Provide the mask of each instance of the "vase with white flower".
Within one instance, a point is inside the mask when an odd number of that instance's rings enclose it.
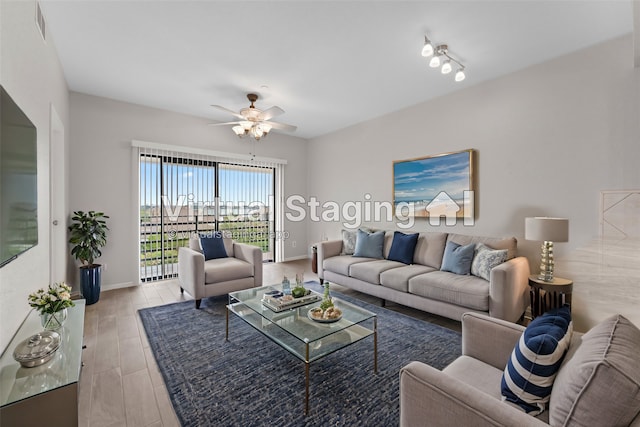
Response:
[[[28,295],[29,305],[39,311],[41,318],[41,323],[45,330],[57,330],[62,327],[67,317],[67,308],[75,305],[71,298],[71,287],[62,281],[58,283],[51,284],[46,288],[40,289]]]

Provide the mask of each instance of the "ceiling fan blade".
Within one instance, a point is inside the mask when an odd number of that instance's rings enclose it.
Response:
[[[269,122],[264,122],[269,125],[274,129],[286,131],[291,132],[295,131],[298,127],[291,125],[282,123],[267,121]]]
[[[213,107],[230,114],[240,119],[244,119],[244,117],[240,114],[239,113],[222,106],[216,105],[210,105]]]
[[[210,126],[216,126],[233,125],[238,125],[242,123],[243,122],[236,121],[234,122],[229,122],[213,123],[209,123]]]
[[[265,121],[277,116],[278,116],[284,113],[284,109],[283,111],[280,107],[274,106],[263,111],[258,117],[258,120],[263,121]]]

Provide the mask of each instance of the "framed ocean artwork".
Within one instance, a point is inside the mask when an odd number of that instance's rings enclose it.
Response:
[[[469,149],[461,151],[446,153],[406,160],[393,161],[393,204],[396,211],[401,210],[406,217],[407,214],[417,217],[440,217],[444,216],[448,224],[458,218],[473,219],[475,215],[474,160],[474,149]]]

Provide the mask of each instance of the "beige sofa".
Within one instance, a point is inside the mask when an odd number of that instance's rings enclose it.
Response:
[[[180,247],[178,253],[178,276],[181,292],[186,290],[195,300],[195,306],[199,309],[202,298],[222,295],[249,288],[262,286],[262,253],[259,247],[234,242],[231,238],[223,238],[227,258],[210,259],[206,261],[201,249],[199,239],[192,237],[189,241],[189,247]]]
[[[517,242],[515,238],[504,239],[437,232],[420,233],[414,253],[414,264],[408,265],[387,259],[393,239],[393,231],[385,232],[384,260],[343,255],[343,240],[324,241],[317,245],[318,278],[390,301],[460,321],[464,313],[470,311],[484,313],[494,317],[514,322],[521,318],[529,301],[528,287],[529,265],[527,258],[516,256]],[[494,249],[508,249],[508,261],[490,270],[490,281],[471,275],[460,275],[440,270],[447,240],[462,245],[483,243]]]
[[[613,316],[597,325],[585,334],[574,332],[567,352],[553,384],[548,409],[536,417],[527,414],[515,405],[501,400],[501,377],[513,350],[525,327],[474,313],[466,313],[462,319],[462,355],[442,371],[420,362],[413,361],[400,370],[400,427],[475,426],[611,426],[640,426],[640,331],[623,316]]]

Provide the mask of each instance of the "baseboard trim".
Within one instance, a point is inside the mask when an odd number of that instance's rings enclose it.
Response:
[[[137,286],[137,285],[132,282],[122,282],[124,283],[120,283],[105,285],[101,286],[101,291],[106,291]]]
[[[288,257],[283,260],[283,262],[301,260],[308,259],[312,259],[307,255],[298,255],[300,256]]]

